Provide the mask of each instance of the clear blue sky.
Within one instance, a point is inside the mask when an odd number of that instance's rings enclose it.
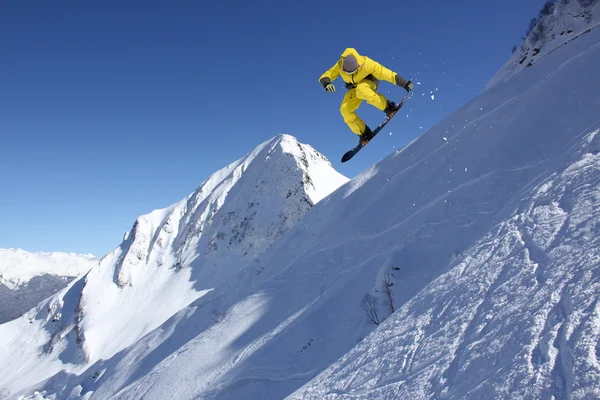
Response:
[[[543,5],[544,0],[464,1],[433,1],[413,0],[388,2],[342,1],[68,1],[13,1],[3,1],[0,8],[0,248],[17,247],[32,251],[71,251],[101,256],[116,247],[138,216],[169,205],[188,195],[212,173],[243,156],[260,143],[280,133],[289,133],[323,153],[342,174],[352,177],[434,125],[476,95],[510,55],[511,46],[519,43],[528,23]],[[407,78],[420,82],[402,114],[390,123],[389,128],[349,163],[341,164],[338,159],[358,141],[342,121],[338,108],[345,90],[339,79],[335,94],[325,94],[316,79],[333,64],[346,47],[353,47]],[[372,127],[379,123],[383,114],[364,103],[359,112]],[[399,100],[404,90],[383,82],[379,91]]]

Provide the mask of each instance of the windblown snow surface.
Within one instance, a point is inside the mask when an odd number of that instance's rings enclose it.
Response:
[[[28,389],[19,389],[12,379],[0,381],[5,394],[67,399],[466,399],[595,399],[600,383],[600,159],[600,29],[593,29],[488,90],[411,144],[381,161],[318,203],[283,238],[245,267],[128,347],[82,371],[63,370],[51,378],[35,383],[31,374]]]
[[[16,318],[33,308],[41,301],[67,286],[72,279],[88,271],[98,262],[92,254],[82,255],[73,253],[43,252],[32,253],[19,249],[0,249],[0,324]]]

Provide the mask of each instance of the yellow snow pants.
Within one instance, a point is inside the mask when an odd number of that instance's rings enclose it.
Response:
[[[376,92],[377,86],[375,82],[366,79],[357,84],[355,88],[349,90],[344,97],[340,107],[340,111],[345,122],[355,134],[360,135],[365,129],[365,122],[356,113],[363,100],[381,110],[385,109],[387,105],[387,100],[385,96]]]

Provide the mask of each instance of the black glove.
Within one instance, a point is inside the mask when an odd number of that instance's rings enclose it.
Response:
[[[407,92],[410,92],[413,88],[413,83],[409,80],[407,80],[402,77],[398,74],[396,74],[395,79],[395,81],[396,85],[397,85],[404,88]]]
[[[330,78],[327,77],[323,77],[320,81],[321,85],[322,85],[326,92],[335,92],[335,87],[332,83]]]

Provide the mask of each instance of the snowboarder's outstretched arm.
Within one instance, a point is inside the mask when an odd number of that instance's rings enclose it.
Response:
[[[384,80],[397,85],[404,88],[408,90],[407,85],[412,82],[405,79],[400,75],[387,68],[375,61],[365,56],[364,55],[365,62],[363,68],[370,74],[372,74],[376,78],[380,80]],[[409,88],[412,89],[412,86]]]
[[[337,61],[335,65],[323,74],[320,76],[319,81],[326,91],[330,91],[331,92],[335,91],[335,86],[331,83],[336,79],[337,79],[340,74],[341,70],[341,61]]]

